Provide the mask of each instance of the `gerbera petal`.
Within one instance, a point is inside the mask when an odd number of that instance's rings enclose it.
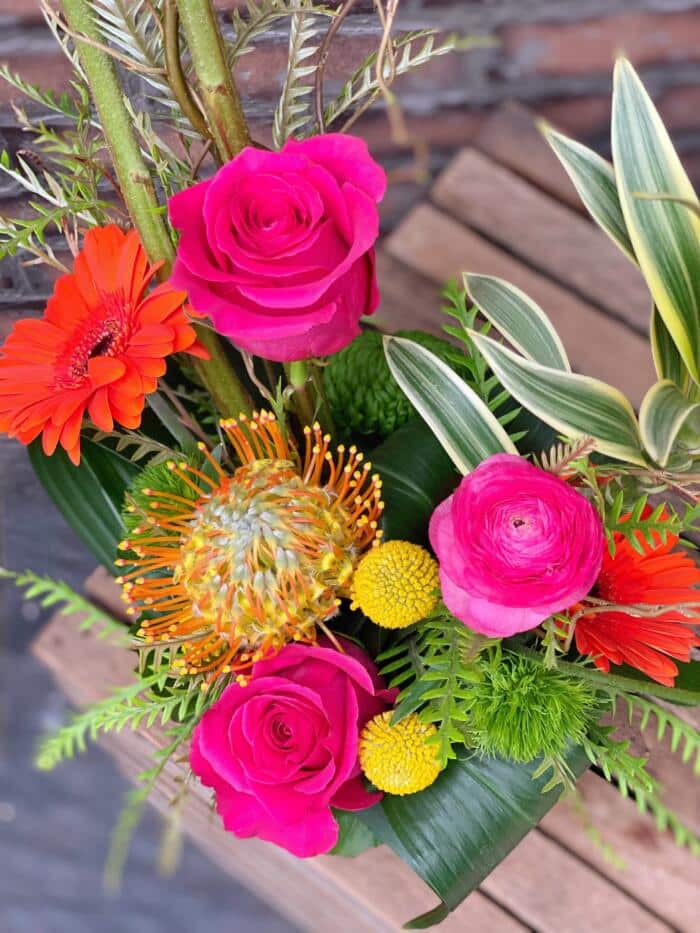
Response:
[[[113,430],[114,422],[112,414],[110,409],[107,389],[101,388],[95,393],[90,401],[88,408],[88,412],[90,417],[94,423],[100,430],[107,431]]]
[[[95,389],[121,379],[126,371],[126,364],[121,360],[110,357],[93,357],[88,362],[88,374]]]

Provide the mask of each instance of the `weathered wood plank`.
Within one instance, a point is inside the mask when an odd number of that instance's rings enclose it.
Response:
[[[558,200],[582,214],[586,213],[579,197],[565,171],[536,126],[534,113],[516,102],[508,102],[483,121],[473,141],[473,145],[496,162],[529,181]]]
[[[442,173],[431,191],[433,200],[463,223],[473,228],[532,266],[581,295],[595,305],[622,319],[642,333],[647,332],[651,305],[649,294],[640,272],[596,226],[473,149],[464,149]]]
[[[622,859],[624,865],[616,867],[606,860],[601,850],[581,829],[581,825],[573,814],[573,805],[566,802],[550,811],[540,825],[546,833],[559,841],[570,851],[610,878],[620,887],[640,902],[663,916],[683,933],[690,933],[697,928],[698,863],[688,852],[677,848],[669,834],[658,833],[648,818],[640,815],[631,801],[623,802],[616,788],[589,772],[577,784],[587,816],[600,832],[603,839]],[[686,773],[686,786],[690,787],[690,771]]]
[[[212,817],[207,790],[194,784],[182,815],[182,828],[210,858],[303,928],[318,933],[332,929],[347,933],[384,933],[398,929],[407,920],[436,906],[436,896],[396,857],[383,847],[351,860],[328,857],[300,861],[277,847],[255,840],[239,840],[224,831],[216,817]],[[112,687],[128,683],[133,676],[134,655],[78,629],[75,617],[57,615],[42,631],[33,644],[32,652],[52,673],[62,690],[78,708],[102,699]],[[521,933],[527,928],[483,894],[476,892],[442,926],[446,933],[456,933],[466,928]],[[155,746],[162,742],[162,736],[156,729],[105,736],[105,746],[116,756],[131,779],[143,770]],[[152,802],[163,812],[174,795],[176,779],[185,773],[183,765],[171,762]],[[96,579],[102,591],[102,605],[112,598],[103,588],[107,581],[101,572],[90,584],[94,593]]]
[[[425,204],[415,208],[385,242],[385,249],[391,256],[440,285],[466,270],[503,277],[522,289],[543,307],[552,320],[563,340],[575,369],[608,382],[620,389],[637,405],[655,378],[648,342],[622,324],[592,307],[546,277],[533,270],[431,205]]]
[[[518,916],[540,933],[589,933],[596,930],[609,930],[618,933],[658,933],[672,930],[671,926],[651,914],[635,900],[611,884],[608,880],[539,832],[531,832],[496,868],[482,884],[483,889],[503,903],[518,911]]]

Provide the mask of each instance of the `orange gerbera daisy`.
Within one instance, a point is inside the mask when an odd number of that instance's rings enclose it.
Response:
[[[672,687],[679,670],[672,658],[689,662],[691,648],[700,644],[688,617],[671,608],[680,604],[700,603],[700,592],[695,588],[700,582],[700,569],[688,555],[674,549],[680,539],[669,534],[664,544],[657,535],[653,546],[637,533],[643,553],[638,552],[622,534],[616,533],[614,557],[606,551],[601,571],[594,592],[595,596],[619,605],[669,606],[669,610],[653,617],[639,617],[630,612],[613,611],[587,615],[577,619],[575,631],[576,647],[581,654],[592,655],[596,666],[607,673],[611,664],[627,664],[643,672],[661,684]],[[651,514],[648,506],[644,514]]]
[[[161,264],[150,265],[136,231],[125,233],[114,225],[91,229],[85,236],[83,249],[75,259],[73,272],[58,278],[42,319],[19,320],[0,350],[0,430],[28,445],[42,433],[44,453],[51,455],[60,443],[76,466],[80,460],[80,432],[85,411],[100,430],[112,430],[115,421],[130,429],[139,427],[146,394],[156,391],[158,378],[166,372],[165,357],[179,351],[206,357],[185,312],[186,294],[164,283],[147,293],[147,287]]]

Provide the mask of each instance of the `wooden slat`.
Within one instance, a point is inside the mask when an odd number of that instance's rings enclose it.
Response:
[[[219,865],[289,917],[303,929],[317,933],[326,933],[330,928],[345,933],[383,933],[397,929],[409,919],[434,907],[438,899],[393,853],[382,847],[353,860],[325,857],[302,861],[274,846],[255,840],[239,840],[224,831],[209,807],[209,792],[195,784],[183,812],[183,831]],[[112,687],[129,683],[133,677],[134,655],[79,629],[76,617],[56,616],[41,632],[31,647],[34,654],[52,673],[62,690],[76,706],[82,707],[102,699]],[[466,929],[521,933],[527,928],[483,894],[475,891],[441,927],[448,933],[457,933]],[[155,746],[163,742],[160,733],[155,729],[105,736],[105,746],[116,756],[131,779],[144,770]],[[182,765],[171,762],[153,799],[156,806],[163,811],[174,794],[176,778],[185,773]],[[99,601],[106,605],[114,596],[104,590]],[[101,577],[92,578],[93,589]]]
[[[499,108],[483,121],[473,141],[473,145],[491,159],[531,182],[538,188],[582,214],[586,212],[574,187],[563,168],[535,124],[535,114],[516,102],[510,102]]]
[[[617,321],[600,312],[547,278],[525,265],[431,205],[423,204],[414,209],[385,242],[384,248],[391,256],[440,285],[467,270],[503,277],[522,289],[543,307],[552,320],[563,340],[575,369],[608,382],[620,389],[637,405],[655,378],[648,342]]]
[[[475,150],[465,148],[439,176],[432,192],[433,201],[460,221],[494,241],[525,262],[579,294],[597,306],[621,318],[642,333],[647,333],[651,303],[648,291],[639,271],[599,228]]]
[[[614,886],[605,878],[539,832],[531,832],[496,868],[482,884],[482,888],[500,901],[518,910],[518,915],[539,933],[587,933],[600,930],[614,931],[618,933],[660,933],[672,930],[671,926],[654,916],[632,898]]]
[[[689,933],[697,928],[698,863],[688,852],[677,848],[669,834],[659,834],[647,818],[640,815],[631,801],[622,802],[616,789],[593,774],[587,772],[577,785],[589,819],[600,832],[604,840],[624,862],[623,867],[614,867],[604,857],[601,851],[581,829],[579,822],[572,814],[572,805],[565,802],[546,815],[541,825],[546,833],[559,841],[568,849],[606,875],[637,900],[662,915],[679,930]],[[686,774],[685,786],[693,792],[689,770]]]

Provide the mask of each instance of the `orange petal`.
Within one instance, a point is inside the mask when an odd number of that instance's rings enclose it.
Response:
[[[88,374],[92,383],[94,388],[97,388],[115,382],[123,377],[127,368],[125,364],[122,360],[111,357],[94,357],[88,360]]]

